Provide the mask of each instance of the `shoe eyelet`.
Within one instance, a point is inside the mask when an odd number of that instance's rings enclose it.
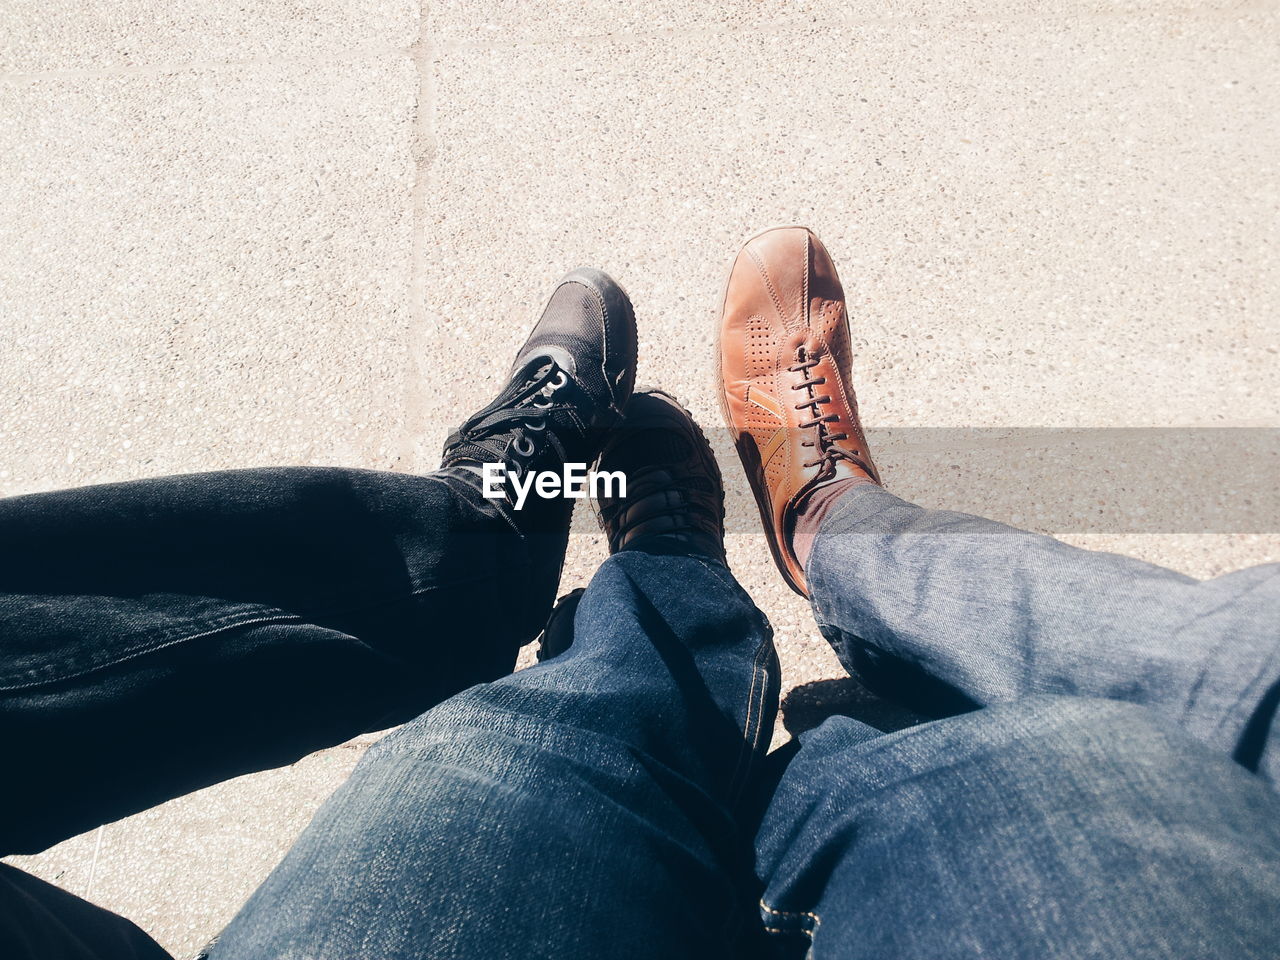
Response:
[[[545,418],[541,417],[531,417],[525,421],[526,429],[532,432],[541,432],[545,430],[547,426]]]
[[[557,370],[556,379],[551,382],[547,385],[550,391],[554,391],[565,385],[568,379],[567,374],[562,370]]]
[[[536,448],[532,441],[525,437],[521,436],[513,440],[511,444],[510,449],[515,455],[521,458],[526,458],[530,456],[534,453]]]

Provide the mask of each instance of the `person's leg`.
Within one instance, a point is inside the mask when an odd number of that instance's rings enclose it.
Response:
[[[777,703],[778,672],[768,624],[723,564],[720,487],[713,459],[685,413],[663,394],[636,396],[627,423],[635,428],[602,454],[601,470],[629,464],[627,498],[602,502],[603,524],[616,553],[603,564],[578,602],[572,628],[543,641],[572,644],[531,669],[462,693],[376,744],[228,929],[212,952],[214,960],[267,957],[488,959],[747,957],[757,934],[750,826],[740,816],[742,801],[768,746]]]
[[[890,676],[902,663],[945,682],[979,705],[1002,703],[1041,693],[1104,698],[1147,705],[1177,722],[1201,740],[1277,781],[1280,768],[1269,737],[1280,695],[1280,564],[1261,566],[1201,581],[1124,556],[1084,550],[974,516],[922,509],[868,483],[851,487],[823,520],[806,567],[815,617],[848,669],[869,676]]]
[[[558,581],[572,500],[539,500],[523,511],[482,497],[479,472],[491,460],[516,473],[594,459],[603,432],[618,422],[634,381],[635,323],[626,295],[602,273],[576,270],[561,281],[521,352],[503,391],[449,437],[441,471],[424,477],[337,470],[263,470],[169,478],[0,500],[0,737],[6,744],[7,789],[0,791],[0,854],[37,851],[62,838],[221,779],[283,763],[361,732],[408,719],[457,691],[510,671],[518,647],[541,627]],[[19,948],[61,938],[66,954],[90,952],[91,939],[145,941],[127,922],[8,870],[0,878],[0,942]]]
[[[767,622],[717,560],[627,549],[603,564],[577,606],[573,644],[567,652],[517,674],[464,692],[397,731],[374,747],[216,944],[212,960],[267,957],[510,960],[571,957],[654,958],[745,957],[756,929],[749,838],[737,814],[738,800],[768,747],[776,707],[778,676]]]
[[[176,477],[0,500],[0,736],[6,744],[7,789],[0,792],[0,853],[35,852],[63,838],[223,778],[292,761],[307,752],[410,717],[465,686],[509,672],[519,644],[535,636],[553,594],[563,536],[522,537],[463,480],[448,473],[422,477],[327,469],[277,469]],[[506,610],[480,637],[468,637],[477,607],[493,605],[496,596]]]
[[[467,475],[408,476],[328,469],[278,469],[176,477],[0,500],[0,737],[5,743],[6,787],[0,791],[0,853],[35,852],[74,834],[224,778],[291,761],[314,750],[408,718],[462,688],[510,671],[519,644],[535,636],[553,594],[564,536],[520,535],[475,494]],[[160,949],[129,922],[9,868],[0,877],[0,936],[5,956],[148,956]],[[505,596],[505,613],[482,637],[463,643],[477,606],[492,604],[494,595]]]
[[[747,242],[733,265],[720,318],[722,405],[780,571],[793,588],[812,599],[817,620],[847,667],[880,688],[903,696],[927,687],[940,713],[1042,693],[1101,697],[1149,705],[1176,719],[1196,736],[1280,783],[1280,752],[1269,748],[1280,692],[1280,565],[1265,566],[1202,582],[1126,558],[1081,550],[979,518],[919,509],[882,491],[861,424],[852,383],[853,352],[844,295],[834,264],[816,237],[805,228],[780,228]]]
[[[330,469],[274,469],[173,477],[0,500],[0,731],[12,789],[0,791],[0,855],[35,852],[61,839],[218,780],[287,762],[366,730],[404,721],[459,690],[510,671],[519,645],[536,635],[554,598],[573,501],[536,499],[522,511],[482,496],[480,466],[492,460],[515,470],[547,469],[597,456],[603,432],[618,424],[634,380],[636,331],[631,306],[621,288],[597,271],[578,270],[561,280],[520,352],[504,390],[449,437],[441,470],[425,477]]]
[[[774,794],[757,840],[761,918],[781,957],[856,958],[1071,958],[1246,960],[1275,957],[1280,938],[1280,799],[1266,784],[1147,708],[1107,701],[1044,697],[991,708],[885,735],[848,718],[835,718],[806,735]]]
[[[171,956],[135,924],[120,916],[88,902],[38,878],[6,864],[0,863],[0,957],[11,960],[172,960]]]

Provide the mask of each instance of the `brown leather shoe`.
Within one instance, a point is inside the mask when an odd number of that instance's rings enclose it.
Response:
[[[849,478],[880,482],[859,421],[856,400],[850,381],[851,349],[843,290],[832,261],[818,238],[805,227],[786,227],[767,231],[749,240],[736,258],[725,292],[719,338],[722,407],[758,505],[775,562],[792,588],[807,597],[804,573],[789,541],[795,516],[817,489]]]

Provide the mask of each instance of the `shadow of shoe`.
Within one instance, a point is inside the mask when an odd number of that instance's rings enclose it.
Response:
[[[853,677],[814,681],[795,687],[786,696],[781,706],[782,717],[785,728],[793,737],[817,727],[829,717],[838,715],[851,717],[884,732],[891,732],[926,721],[932,718],[878,696]]]

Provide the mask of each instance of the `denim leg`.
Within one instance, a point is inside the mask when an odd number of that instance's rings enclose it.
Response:
[[[407,719],[467,686],[510,671],[519,644],[537,634],[555,593],[565,533],[520,537],[460,478],[444,473],[423,477],[334,469],[272,469],[174,477],[0,500],[0,740],[5,746],[5,786],[0,791],[0,854],[36,852],[61,839],[216,781],[281,764],[364,731]]]
[[[570,650],[529,670],[465,691],[380,741],[321,810],[287,856],[222,935],[212,960],[407,958],[494,960],[742,957],[758,931],[751,866],[751,832],[740,827],[740,798],[768,746],[777,697],[778,673],[768,623],[724,567],[710,559],[627,550],[604,562],[580,601]]]
[[[9,865],[0,863],[0,956],[8,960],[159,960],[172,960],[171,956],[143,931],[128,920]]]
[[[970,515],[922,509],[868,484],[848,493],[822,524],[807,570],[815,616],[848,670],[887,679],[904,667],[903,690],[917,672],[941,681],[976,705],[994,704],[1042,693],[1112,699],[1147,705],[1170,717],[1203,742],[1231,754],[1244,765],[1280,783],[1280,757],[1271,734],[1280,695],[1280,564],[1265,565],[1201,581],[1124,556],[1084,550]]]
[[[1268,785],[1153,710],[1112,701],[1043,697],[995,707],[885,735],[848,718],[834,718],[807,734],[775,793],[758,836],[758,869],[766,891],[759,908],[779,958],[1000,958],[1004,960],[1081,960],[1085,958],[1240,960],[1275,958],[1280,939],[1280,799]]]

